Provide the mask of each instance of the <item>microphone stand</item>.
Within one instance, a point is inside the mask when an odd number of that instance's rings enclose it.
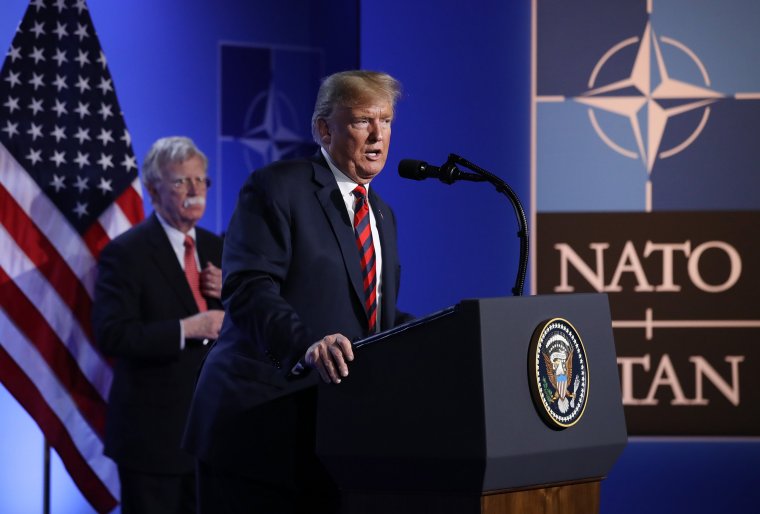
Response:
[[[455,154],[450,154],[447,161],[441,168],[442,172],[446,170],[455,170],[457,164],[468,168],[477,173],[479,177],[462,173],[457,176],[458,180],[488,181],[495,187],[497,191],[507,196],[515,212],[519,227],[517,235],[520,239],[520,257],[515,285],[512,290],[513,296],[522,296],[528,265],[528,234],[527,219],[519,198],[509,185],[500,178]],[[440,179],[446,183],[452,183],[442,178]]]

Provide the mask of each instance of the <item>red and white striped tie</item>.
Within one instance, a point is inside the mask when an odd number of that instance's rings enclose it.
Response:
[[[377,319],[377,308],[375,252],[373,243],[368,204],[366,196],[367,192],[363,185],[358,185],[353,191],[356,201],[354,219],[354,228],[361,264],[365,297],[365,307],[368,317],[368,330],[370,334],[375,332]]]

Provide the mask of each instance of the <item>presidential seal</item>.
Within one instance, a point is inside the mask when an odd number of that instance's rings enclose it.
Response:
[[[589,384],[588,364],[584,347],[580,337],[575,329],[566,319],[555,318],[541,323],[536,329],[532,338],[528,360],[530,387],[536,409],[551,428],[562,429],[570,427],[579,421],[583,414],[587,403]]]

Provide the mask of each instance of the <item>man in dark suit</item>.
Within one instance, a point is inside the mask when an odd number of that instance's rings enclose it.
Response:
[[[221,309],[221,238],[195,225],[203,216],[208,185],[206,157],[189,138],[181,137],[161,138],[154,143],[143,164],[143,180],[155,210],[153,215],[109,243],[100,255],[93,313],[93,323],[98,344],[105,354],[114,358],[114,374],[108,403],[104,453],[117,462],[121,486],[121,514],[195,513],[195,461],[179,446],[200,363],[207,352],[209,341],[217,337],[225,313]]]
[[[225,237],[223,298],[226,315],[220,336],[204,362],[190,412],[184,445],[198,457],[199,505],[201,514],[239,513],[326,513],[338,510],[337,489],[315,456],[316,387],[304,387],[315,373],[325,381],[338,385],[346,375],[353,356],[351,341],[411,319],[396,308],[400,271],[396,243],[396,220],[391,210],[369,185],[384,166],[388,152],[393,114],[401,85],[386,73],[351,71],[328,76],[320,88],[312,121],[313,135],[322,148],[313,158],[278,162],[252,173],[240,192],[238,203]]]

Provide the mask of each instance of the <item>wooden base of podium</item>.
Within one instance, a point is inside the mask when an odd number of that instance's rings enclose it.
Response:
[[[481,514],[498,514],[529,513],[552,514],[593,514],[599,512],[600,496],[600,480],[590,482],[578,483],[495,494],[481,495]]]
[[[442,493],[434,495],[408,493],[407,494],[344,492],[342,514],[595,514],[599,512],[600,496],[600,480],[588,482],[566,484],[521,490],[506,491],[479,495],[446,494]]]

